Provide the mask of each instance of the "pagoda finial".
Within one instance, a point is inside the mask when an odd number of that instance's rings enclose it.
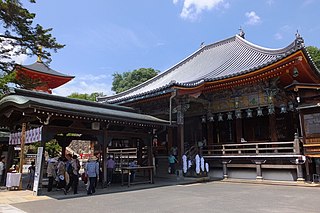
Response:
[[[301,36],[299,33],[298,28],[295,35],[297,39],[302,37]]]
[[[245,33],[240,25],[240,28],[238,30],[240,31],[238,35],[244,39],[245,39]]]
[[[37,57],[37,62],[41,63],[42,62],[41,55],[42,51],[42,47],[41,44],[38,48],[39,50],[38,59]]]
[[[304,40],[298,31],[298,29],[295,35],[296,36],[295,43],[295,44],[297,48],[300,48],[306,46],[304,44]]]

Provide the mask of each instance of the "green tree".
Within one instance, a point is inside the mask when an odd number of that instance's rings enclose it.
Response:
[[[20,0],[0,0],[0,21],[2,29],[0,27],[0,80],[0,92],[4,90],[8,82],[12,82],[22,86],[24,83],[17,80],[13,71],[15,64],[14,58],[23,54],[31,57],[35,55],[39,56],[43,61],[45,63],[49,63],[51,55],[50,50],[55,52],[59,49],[65,46],[57,43],[55,38],[49,33],[53,30],[51,28],[47,29],[38,24],[34,24],[35,14],[30,12],[25,8],[23,6]],[[35,3],[35,0],[28,0],[32,3]]]
[[[87,94],[73,93],[67,97],[71,98],[80,99],[92,101],[96,101],[96,98],[99,96],[103,96],[103,93],[102,93],[94,92],[96,93]]]
[[[125,72],[121,74],[117,73],[114,73],[113,76],[112,91],[114,91],[117,93],[119,93],[127,90],[140,84],[157,75],[160,71],[152,69],[153,68],[142,68],[134,70],[131,72]]]
[[[320,49],[316,47],[312,46],[310,46],[306,47],[306,48],[310,55],[313,60],[318,68],[319,70],[320,68]]]

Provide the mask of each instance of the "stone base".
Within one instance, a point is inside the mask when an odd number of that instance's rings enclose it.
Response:
[[[261,181],[263,180],[263,177],[262,176],[258,176],[257,175],[256,180]]]

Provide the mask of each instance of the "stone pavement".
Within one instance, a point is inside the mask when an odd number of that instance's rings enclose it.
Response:
[[[60,200],[65,199],[70,199],[74,198],[87,196],[86,193],[85,186],[82,181],[80,181],[79,190],[79,194],[74,195],[71,191],[66,196],[62,191],[58,191],[54,190],[51,192],[47,192],[46,188],[42,189],[40,196],[34,196],[32,191],[28,190],[16,190],[10,191],[3,188],[0,191],[0,212],[3,213],[19,212],[22,213],[23,211],[19,210],[9,204],[14,204],[33,201],[38,201],[52,199]],[[168,175],[164,176],[155,178],[155,184],[140,184],[129,186],[123,186],[119,183],[112,184],[110,187],[103,187],[99,184],[97,187],[96,194],[106,194],[139,190],[148,189],[158,187],[176,185],[180,185],[191,184],[199,182],[203,182],[212,181],[212,179],[206,178],[194,178],[178,177],[174,175]],[[249,184],[257,184],[278,185],[298,187],[319,187],[320,185],[319,183],[301,183],[290,181],[281,181],[259,180],[235,179],[230,178],[225,180],[215,180],[221,183],[226,182]]]

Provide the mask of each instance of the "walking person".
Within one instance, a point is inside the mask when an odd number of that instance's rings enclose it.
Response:
[[[170,154],[168,158],[169,163],[169,167],[168,172],[170,174],[175,174],[175,163],[178,162],[175,156],[171,153]]]
[[[66,184],[65,188],[67,189],[67,193],[68,192],[73,184],[73,170],[71,160],[72,162],[72,156],[69,152],[65,157],[65,161],[66,175]]]
[[[5,180],[5,157],[3,156],[1,156],[0,163],[0,186],[4,186]]]
[[[113,158],[113,155],[110,155],[106,163],[107,173],[107,185],[109,186],[112,182],[112,178],[116,163],[115,162]]]
[[[74,194],[78,194],[79,177],[80,163],[78,159],[77,160],[77,155],[73,155],[70,163],[68,168],[67,169],[69,176],[70,180],[68,186],[67,184],[66,188],[65,188],[68,193],[71,187],[72,186]]]
[[[53,182],[56,177],[56,173],[57,163],[56,159],[52,158],[53,159],[49,159],[47,169],[48,185],[47,191],[49,192],[52,191],[53,186]]]
[[[64,161],[64,158],[60,157],[59,157],[58,161],[57,170],[58,183],[57,190],[61,189],[61,191],[62,189],[65,195],[66,193],[65,187],[66,185],[66,181],[65,177],[66,169]]]
[[[34,182],[35,170],[35,163],[33,160],[31,163],[31,166],[29,166],[28,171],[29,175],[28,175],[29,177],[27,187],[27,189],[32,189],[33,187]]]
[[[89,186],[87,191],[87,195],[93,195],[91,194],[95,193],[95,184],[99,175],[99,165],[97,161],[97,157],[95,156],[94,156],[90,158],[88,163],[86,163],[85,170],[86,174],[89,179]]]

